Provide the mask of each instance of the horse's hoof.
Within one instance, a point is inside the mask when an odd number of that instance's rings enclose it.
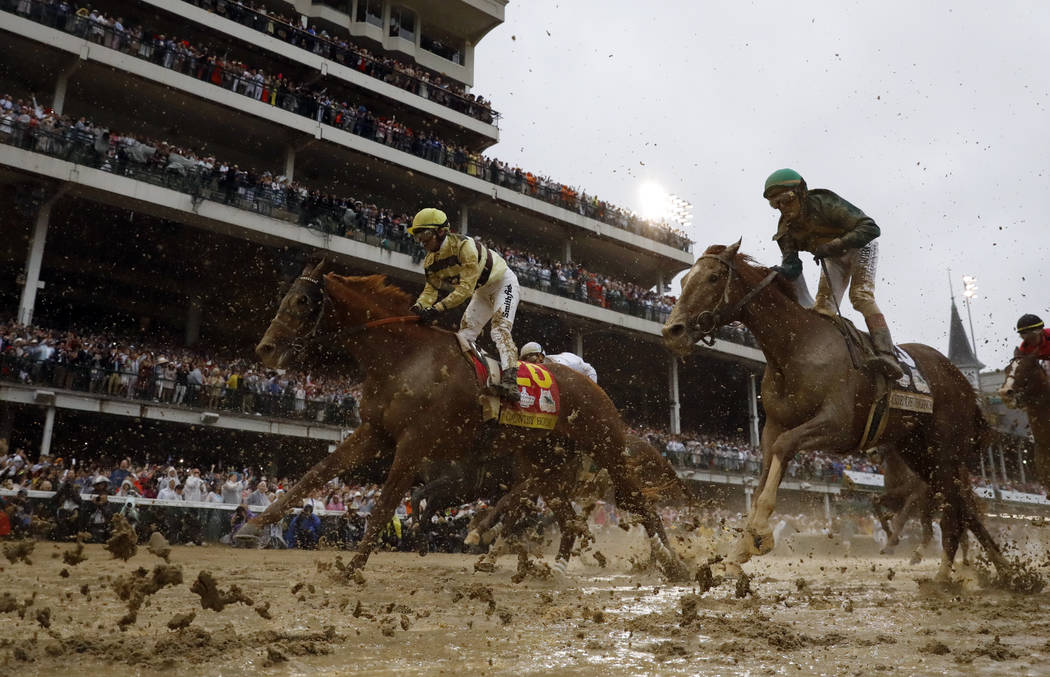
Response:
[[[464,539],[464,545],[479,545],[481,540],[479,532],[476,530],[471,530],[468,534]]]
[[[560,558],[557,558],[552,566],[552,569],[563,575],[565,575],[567,571],[568,561]]]
[[[922,555],[920,551],[915,551],[909,560],[909,565],[916,565],[922,562]]]

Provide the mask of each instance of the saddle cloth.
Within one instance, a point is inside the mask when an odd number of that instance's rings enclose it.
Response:
[[[560,409],[560,394],[556,380],[549,370],[541,365],[518,361],[517,379],[519,398],[517,402],[507,402],[494,393],[501,380],[501,367],[499,361],[483,351],[474,343],[456,334],[461,350],[473,366],[478,383],[484,388],[479,400],[482,409],[484,422],[496,420],[501,424],[552,430],[557,422]]]
[[[893,409],[932,415],[934,401],[929,384],[911,355],[898,346],[894,346],[895,354],[903,374],[897,381],[889,382],[882,375],[876,375],[877,394],[872,405],[859,449],[869,449],[876,446],[884,431],[888,420],[888,410]],[[858,330],[852,322],[840,316],[829,317],[839,330],[847,344],[854,367],[859,369],[867,359],[874,356],[876,352],[869,335]]]

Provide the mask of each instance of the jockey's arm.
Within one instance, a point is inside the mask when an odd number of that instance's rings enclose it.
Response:
[[[843,249],[860,249],[881,235],[880,227],[868,216],[862,211],[844,199],[839,198],[835,200],[822,201],[821,206],[823,212],[822,216],[828,221],[841,228],[842,234],[836,238]]]
[[[482,265],[479,259],[478,251],[472,239],[464,239],[460,247],[458,254],[460,265],[456,267],[458,271],[459,282],[448,295],[434,305],[435,309],[442,311],[457,307],[471,298],[482,272]]]
[[[423,308],[428,308],[433,305],[438,295],[438,289],[435,288],[428,279],[423,290],[420,294],[415,303]]]
[[[802,274],[803,266],[798,254],[798,249],[797,245],[791,237],[780,237],[777,241],[782,253],[782,261],[781,265],[776,267],[782,276],[789,280],[795,280]]]

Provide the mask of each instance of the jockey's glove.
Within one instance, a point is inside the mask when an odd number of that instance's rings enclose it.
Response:
[[[437,309],[433,307],[423,307],[418,304],[414,304],[411,309],[414,313],[418,314],[420,318],[420,324],[425,325],[433,324],[437,319],[441,312]]]

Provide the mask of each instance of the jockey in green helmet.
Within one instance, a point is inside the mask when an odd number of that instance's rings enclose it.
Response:
[[[881,233],[878,225],[862,211],[830,190],[808,188],[804,179],[796,170],[786,168],[775,171],[766,179],[763,196],[773,208],[781,211],[775,238],[782,252],[782,264],[775,268],[789,280],[797,279],[803,270],[799,252],[809,252],[827,264],[819,282],[815,306],[817,312],[833,316],[848,285],[852,306],[864,316],[877,354],[868,363],[893,381],[903,376],[895,356],[892,338],[884,316],[874,300],[875,277],[879,247],[875,241]]]

